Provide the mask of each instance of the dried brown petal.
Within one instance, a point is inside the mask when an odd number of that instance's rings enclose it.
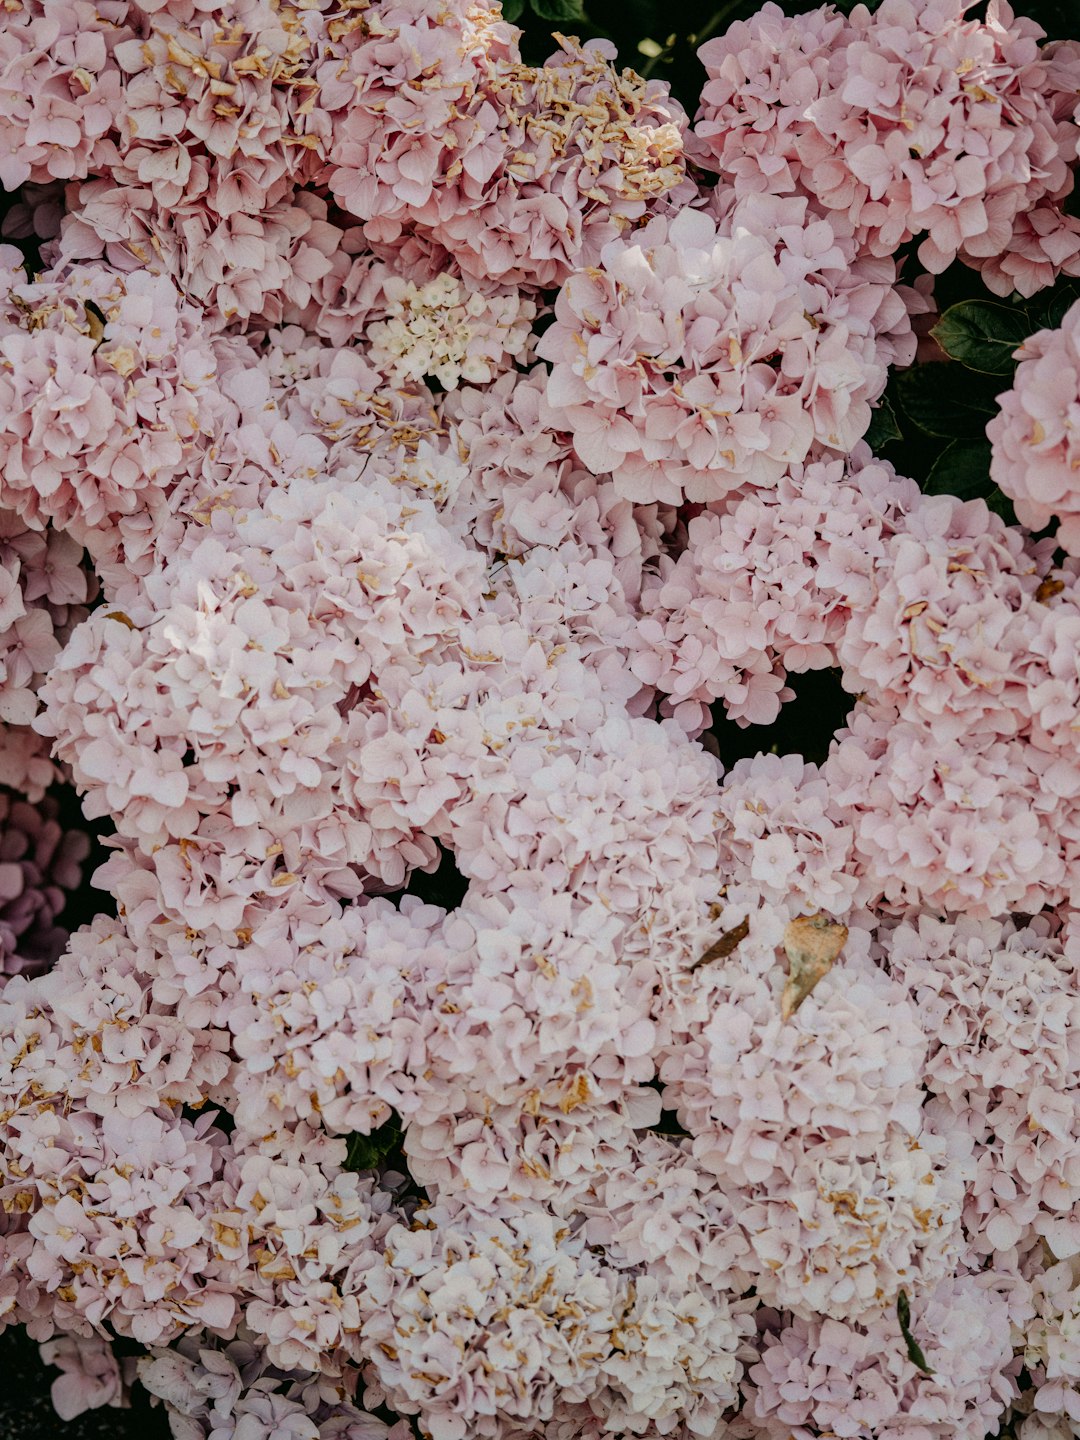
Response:
[[[84,312],[90,338],[95,342],[95,346],[100,345],[104,339],[106,319],[103,313],[93,301],[85,301],[84,306]]]

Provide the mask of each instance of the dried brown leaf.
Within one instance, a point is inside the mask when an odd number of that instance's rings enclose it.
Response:
[[[691,971],[695,970],[701,966],[714,960],[725,958],[731,954],[737,946],[749,934],[749,921],[747,917],[730,930],[721,935],[719,939],[690,967]]]
[[[786,928],[783,941],[789,964],[788,978],[781,997],[781,1015],[784,1022],[791,1017],[836,961],[848,937],[847,927],[821,914],[811,916],[800,916],[790,922]]]

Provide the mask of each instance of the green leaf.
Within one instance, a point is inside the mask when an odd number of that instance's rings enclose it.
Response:
[[[1039,297],[1040,304],[1028,312],[1032,315],[1032,334],[1038,329],[1060,327],[1065,314],[1080,298],[1080,285],[1075,281],[1068,281],[1047,294]]]
[[[944,448],[933,465],[922,488],[927,495],[950,494],[965,500],[976,498],[989,499],[996,488],[989,476],[991,448],[988,441],[956,440]]]
[[[927,1363],[920,1346],[916,1341],[910,1330],[910,1308],[906,1292],[902,1290],[898,1293],[897,1306],[897,1312],[901,1333],[905,1341],[908,1356],[912,1363],[927,1375],[931,1375],[935,1373]]]
[[[953,366],[931,363],[901,372],[895,379],[895,389],[903,412],[925,433],[947,439],[982,437],[988,420],[998,411],[997,396],[1001,383]]]
[[[586,18],[581,0],[530,0],[532,8],[539,17],[550,22],[563,23],[570,21],[581,22]]]
[[[395,1113],[386,1122],[371,1134],[365,1135],[355,1132],[347,1137],[347,1156],[344,1167],[348,1171],[364,1171],[373,1169],[394,1150],[400,1141],[402,1134],[401,1121]]]
[[[875,454],[892,441],[902,440],[903,436],[890,401],[883,395],[873,412],[870,425],[864,437]]]
[[[948,355],[970,369],[989,375],[1012,376],[1016,363],[1012,353],[1030,333],[1028,319],[1024,313],[1000,304],[976,300],[961,302],[948,308],[931,333]]]
[[[510,23],[516,23],[520,17],[524,9],[524,0],[503,0],[502,9],[503,18]]]

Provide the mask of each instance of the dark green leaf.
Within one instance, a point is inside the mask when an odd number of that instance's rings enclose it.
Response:
[[[1030,332],[1028,319],[1024,313],[1000,304],[976,300],[961,302],[948,308],[931,333],[948,355],[970,369],[990,375],[1011,376],[1015,368],[1013,353]]]
[[[1080,283],[1070,281],[1056,287],[1053,292],[1038,297],[1039,304],[1028,311],[1032,317],[1031,333],[1042,328],[1059,328],[1066,313],[1080,298]]]
[[[900,373],[895,379],[895,392],[904,413],[925,433],[947,439],[983,437],[988,420],[998,411],[997,395],[1002,386],[1001,381],[975,374],[958,366],[933,363],[916,367]]]
[[[933,1375],[934,1371],[927,1364],[920,1346],[916,1341],[910,1330],[910,1308],[906,1292],[902,1290],[898,1294],[897,1307],[897,1312],[901,1333],[905,1341],[909,1360],[927,1375]]]
[[[502,9],[503,16],[505,20],[511,23],[516,23],[522,14],[524,7],[524,0],[503,0]]]
[[[903,438],[895,413],[888,399],[883,396],[873,412],[870,425],[864,438],[875,453],[891,442]]]
[[[364,1171],[373,1169],[395,1149],[402,1136],[401,1124],[397,1114],[392,1114],[390,1119],[369,1135],[354,1133],[347,1137],[347,1156],[344,1168],[348,1171]]]
[[[582,22],[586,17],[580,0],[530,0],[532,8],[539,17],[550,22],[560,23],[571,22]]]
[[[996,488],[989,476],[990,446],[989,441],[955,440],[945,448],[932,467],[921,489],[929,495],[950,494],[965,500],[976,498],[988,499]]]

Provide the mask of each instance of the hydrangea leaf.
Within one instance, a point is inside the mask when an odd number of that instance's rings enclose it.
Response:
[[[966,500],[976,498],[990,499],[996,489],[989,473],[991,450],[989,440],[957,439],[945,447],[933,465],[922,488],[927,495],[950,494]]]
[[[848,937],[848,928],[822,914],[798,917],[787,924],[783,941],[789,964],[789,974],[781,997],[781,1016],[784,1021],[788,1020],[834,964]]]
[[[382,1126],[368,1135],[354,1133],[347,1137],[347,1157],[343,1168],[348,1171],[364,1171],[373,1169],[393,1151],[400,1141],[402,1134],[401,1121],[395,1113]]]
[[[552,22],[560,23],[569,21],[580,22],[586,18],[580,0],[531,0],[532,8],[539,18]]]
[[[983,437],[987,423],[997,411],[997,398],[1000,382],[945,366],[929,364],[906,371],[897,377],[896,386],[902,411],[924,432],[937,437],[950,439]]]
[[[1014,352],[1030,333],[1027,316],[1004,305],[971,299],[949,307],[930,333],[946,353],[969,369],[988,375],[1011,376],[1015,368]]]
[[[1030,312],[1033,320],[1031,328],[1032,333],[1039,328],[1058,328],[1068,311],[1080,298],[1080,283],[1069,280],[1056,286],[1050,291],[1038,297],[1039,304]]]
[[[905,1341],[908,1356],[911,1361],[915,1365],[927,1375],[933,1375],[934,1371],[927,1363],[919,1345],[912,1334],[910,1327],[910,1306],[906,1292],[902,1290],[898,1293],[897,1306],[897,1312],[901,1333]]]
[[[883,396],[874,409],[869,427],[864,438],[875,453],[891,442],[904,439],[894,410],[888,398]]]

